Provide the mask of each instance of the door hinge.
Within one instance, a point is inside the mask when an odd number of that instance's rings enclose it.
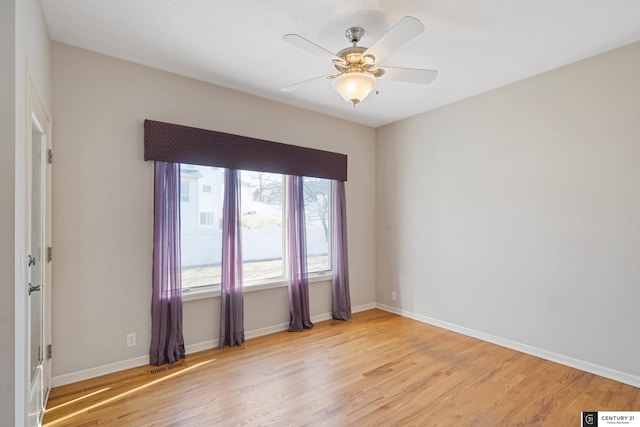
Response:
[[[47,249],[47,262],[51,262],[52,260],[52,248],[50,245]]]
[[[52,164],[53,157],[53,153],[51,149],[48,149],[47,152],[47,162],[48,164]]]
[[[52,345],[50,344],[48,345],[47,346],[47,358],[49,361],[52,357]]]

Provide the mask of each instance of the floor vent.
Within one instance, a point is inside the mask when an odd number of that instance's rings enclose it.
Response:
[[[184,360],[182,360],[171,364],[165,365],[153,368],[147,371],[148,376],[149,375],[155,375],[166,372],[173,369],[180,368],[186,366]]]
[[[168,371],[166,367],[157,367],[159,368],[154,368],[149,370],[148,373],[149,375],[153,375]]]
[[[184,360],[180,360],[180,361],[170,364],[166,367],[169,370],[184,367],[186,364]]]

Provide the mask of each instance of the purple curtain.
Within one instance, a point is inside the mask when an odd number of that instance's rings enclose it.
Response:
[[[223,213],[222,246],[222,266],[220,322],[219,347],[240,345],[245,341],[244,330],[244,317],[242,279],[242,252],[241,239],[240,196],[239,171],[235,169],[225,169]]]
[[[333,247],[332,254],[332,315],[334,319],[347,320],[352,316],[349,286],[348,259],[347,240],[347,223],[346,208],[345,185],[344,181],[333,180],[333,210],[332,214],[333,234],[332,243]]]
[[[310,329],[314,326],[310,319],[307,267],[305,222],[304,209],[303,176],[287,176],[289,194],[287,208],[288,243],[289,259],[289,289],[290,321],[289,331],[294,332]]]
[[[185,357],[185,350],[182,329],[182,303],[180,241],[180,165],[176,163],[155,162],[154,197],[154,231],[153,254],[152,291],[152,331],[150,351],[150,364],[157,365],[174,362]]]

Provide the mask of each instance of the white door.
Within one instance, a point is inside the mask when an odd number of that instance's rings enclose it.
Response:
[[[50,374],[46,348],[50,334],[47,320],[49,316],[48,309],[50,305],[50,293],[48,288],[50,273],[47,244],[50,238],[49,225],[50,200],[48,196],[50,172],[47,165],[49,122],[37,95],[37,91],[33,91],[31,98],[32,119],[31,124],[31,133],[27,137],[27,273],[26,289],[27,297],[27,347],[26,360],[29,371],[28,378],[28,426],[41,426],[50,382]]]

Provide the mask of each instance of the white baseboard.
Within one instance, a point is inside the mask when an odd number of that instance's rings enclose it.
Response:
[[[457,325],[386,305],[377,303],[376,308],[396,314],[438,327],[508,348],[577,369],[633,386],[640,388],[640,377],[629,373],[619,371],[553,352],[479,331]]]
[[[217,347],[219,342],[219,337],[216,337],[215,339],[193,344],[187,345],[185,347],[185,352],[187,355]]]
[[[52,377],[52,387],[56,387],[96,377],[124,370],[149,364],[149,355],[134,358],[99,366],[79,371]]]
[[[149,364],[149,357],[147,355],[134,358],[83,370],[57,376],[52,378],[52,387],[56,387],[100,376],[116,372]],[[245,339],[251,339],[270,334],[287,330],[290,323],[282,323],[267,327],[245,332]],[[191,354],[197,352],[214,348],[218,346],[219,337],[216,337],[212,340],[208,340],[203,342],[186,345],[185,350],[186,354]],[[333,315],[330,313],[319,314],[311,317],[312,322],[318,322],[331,319]],[[353,313],[370,309],[376,308],[376,304],[372,303],[351,308]]]
[[[354,307],[352,307],[352,313],[354,313],[369,310],[377,308],[377,303],[369,303],[371,304],[366,304]]]

